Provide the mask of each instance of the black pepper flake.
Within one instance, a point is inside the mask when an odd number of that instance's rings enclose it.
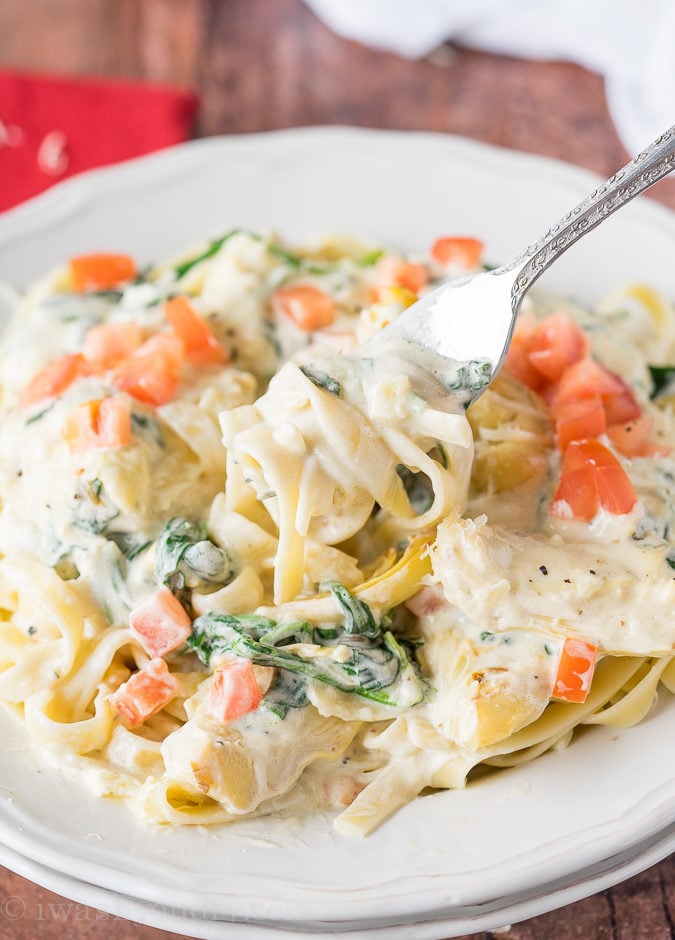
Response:
[[[566,578],[564,579],[564,583],[570,584],[572,579]]]
[[[539,571],[544,575],[548,575],[548,570],[546,566],[545,565],[541,565],[539,568]]]
[[[589,569],[589,573],[592,575],[596,575],[596,571],[593,569]]]

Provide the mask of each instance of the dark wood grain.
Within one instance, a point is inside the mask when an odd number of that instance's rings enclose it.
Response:
[[[126,0],[43,0],[37,5],[20,0],[4,0],[0,7],[0,64],[46,71],[132,77],[188,85],[200,91],[201,105],[198,132],[203,135],[247,132],[308,124],[351,124],[375,127],[434,130],[469,136],[507,147],[557,157],[608,176],[629,158],[608,115],[602,78],[570,63],[528,61],[447,47],[424,61],[410,61],[345,41],[326,29],[299,0]],[[675,181],[664,181],[650,193],[675,208]]]
[[[347,124],[387,128],[432,130],[464,135],[499,145],[550,156],[608,175],[629,159],[610,121],[601,78],[571,63],[524,61],[445,46],[430,59],[412,62],[340,39],[323,26],[298,0],[4,0],[0,4],[0,66],[53,72],[131,77],[191,86],[200,93],[199,135],[238,133],[302,125]],[[671,858],[615,887],[574,904],[511,927],[510,931],[474,935],[482,940],[663,940],[675,937],[675,862]],[[0,940],[168,940],[176,935],[123,920],[62,899],[7,870],[0,869]],[[668,180],[653,188],[650,195],[675,209],[675,182]]]

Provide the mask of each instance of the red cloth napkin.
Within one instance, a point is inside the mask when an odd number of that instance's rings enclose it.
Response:
[[[96,78],[83,79],[0,71],[0,212],[47,188],[58,181],[84,170],[134,157],[184,141],[190,136],[197,108],[197,96],[190,91],[130,81],[113,81]]]

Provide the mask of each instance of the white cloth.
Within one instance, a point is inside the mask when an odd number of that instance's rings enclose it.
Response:
[[[411,58],[424,57],[447,39],[470,48],[533,59],[574,61],[604,76],[609,109],[624,145],[633,155],[675,122],[675,0],[305,0],[315,13],[334,31],[350,39]]]

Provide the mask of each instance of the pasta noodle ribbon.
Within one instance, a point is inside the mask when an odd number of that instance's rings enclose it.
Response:
[[[675,692],[675,504],[675,314],[671,301],[641,283],[622,288],[595,310],[533,291],[517,324],[504,368],[466,412],[421,362],[389,353],[373,358],[365,341],[443,279],[480,268],[480,241],[446,235],[415,259],[343,235],[292,247],[273,234],[232,228],[159,265],[143,266],[127,255],[81,255],[46,276],[21,298],[0,350],[0,701],[47,760],[100,795],[125,800],[140,819],[169,826],[230,824],[251,815],[299,815],[330,808],[338,833],[363,837],[428,789],[463,788],[479,773],[520,765],[572,745],[577,729],[597,725],[626,730],[645,720],[661,695]],[[470,365],[455,376],[459,385],[477,381]]]

